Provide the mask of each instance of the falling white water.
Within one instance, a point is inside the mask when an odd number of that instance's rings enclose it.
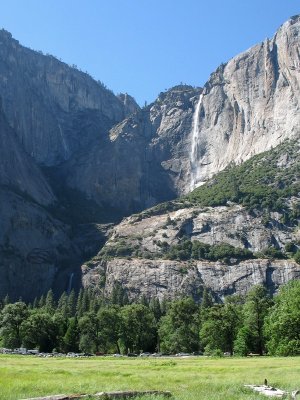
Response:
[[[199,133],[200,113],[203,97],[203,93],[201,93],[194,113],[192,125],[192,129],[191,152],[191,156],[190,160],[191,172],[190,190],[192,190],[196,187],[198,178],[198,143]]]
[[[74,273],[71,273],[69,277],[69,280],[67,294],[69,295],[72,289],[72,283],[73,281]]]

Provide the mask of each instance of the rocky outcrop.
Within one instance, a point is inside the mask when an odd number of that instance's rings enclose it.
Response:
[[[272,245],[283,250],[286,242],[298,242],[300,238],[300,231],[298,227],[288,226],[281,222],[282,213],[274,212],[270,213],[266,222],[264,213],[252,214],[245,208],[239,205],[231,205],[219,207],[193,207],[150,217],[132,216],[125,219],[113,229],[110,237],[103,250],[115,249],[121,245],[130,249],[137,249],[141,253],[146,253],[153,256],[161,254],[163,256],[163,248],[165,244],[169,246],[178,244],[183,237],[213,245],[220,243],[228,243],[235,247],[249,249],[253,252],[260,252]]]
[[[149,298],[155,296],[160,298],[184,295],[191,295],[197,300],[201,299],[204,286],[208,288],[219,302],[227,295],[236,293],[243,295],[255,284],[265,284],[271,292],[275,292],[281,284],[300,277],[300,266],[292,260],[252,259],[241,261],[233,257],[227,262],[216,262],[196,260],[180,261],[167,259],[168,249],[182,242],[182,238],[213,245],[227,243],[237,248],[247,248],[256,254],[263,253],[267,248],[274,247],[280,249],[284,252],[285,244],[290,242],[298,243],[300,238],[299,228],[285,225],[281,221],[282,213],[271,212],[266,223],[264,213],[251,213],[238,204],[219,207],[199,207],[185,208],[165,214],[149,216],[143,214],[129,217],[125,219],[111,231],[111,235],[98,257],[82,267],[84,285],[99,287],[99,282],[103,283],[103,292],[108,296],[116,284],[120,285],[133,300],[144,295]],[[126,248],[129,255],[128,259],[120,258]],[[105,256],[109,255],[109,261],[105,260]]]
[[[201,300],[204,288],[208,288],[216,301],[223,301],[225,296],[235,294],[245,295],[253,285],[260,284],[267,286],[271,293],[276,292],[280,286],[291,280],[300,278],[300,266],[293,261],[281,260],[272,261],[259,259],[246,261],[233,265],[226,265],[219,262],[217,263],[198,261],[183,262],[166,260],[116,259],[110,261],[95,262],[95,265],[83,266],[83,286],[99,288],[102,284],[104,294],[110,296],[114,287],[118,285],[122,287],[132,301],[142,297],[151,298],[170,299],[182,296],[191,296],[197,301]]]

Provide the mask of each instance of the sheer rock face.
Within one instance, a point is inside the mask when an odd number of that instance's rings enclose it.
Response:
[[[56,187],[48,181],[40,167],[49,167],[56,171],[56,178],[62,188],[67,186],[81,191],[83,197],[94,200],[99,206],[117,208],[123,216],[177,196],[190,190],[192,180],[198,185],[233,162],[239,163],[255,154],[274,147],[286,138],[299,134],[300,118],[298,99],[300,87],[300,17],[294,17],[284,24],[271,40],[267,40],[232,59],[213,73],[203,89],[180,85],[160,94],[153,104],[141,109],[128,94],[116,96],[88,75],[66,65],[55,58],[24,48],[5,31],[0,31],[0,94],[4,116],[0,111],[0,188],[1,192],[0,217],[3,222],[0,231],[0,291],[29,298],[52,287],[67,289],[73,265],[77,266],[86,248],[97,248],[94,242],[89,246],[83,237],[73,237],[70,227],[55,218],[49,207],[54,205],[58,198]],[[204,242],[213,244],[217,241],[223,241],[257,251],[271,243],[281,248],[286,241],[298,240],[298,234],[281,225],[278,215],[272,216],[273,226],[266,227],[261,220],[250,215],[243,208],[229,207],[224,209],[185,210],[185,215],[176,215],[178,230],[168,227],[165,232],[159,225],[155,233],[151,224],[165,224],[162,219],[147,219],[139,225],[125,222],[117,227],[112,237],[118,239],[124,229],[130,231],[132,226],[141,231],[142,239],[129,239],[146,251],[155,252],[157,245],[152,239],[176,243],[178,232],[183,231]],[[201,93],[203,94],[199,117],[196,159],[191,160],[193,117]],[[92,228],[82,235],[97,242],[98,230]],[[90,278],[98,279],[92,269],[84,269],[84,282],[90,282]],[[20,277],[26,282],[24,271],[28,271],[28,281],[33,283],[34,289],[22,288]],[[129,287],[137,280],[129,272],[130,260],[122,260],[126,264]],[[109,263],[105,267],[108,291],[112,281],[109,271],[115,273]],[[244,262],[253,265],[251,276],[258,273],[258,261]],[[147,262],[151,271],[151,265],[163,264],[162,259]],[[223,296],[224,289],[218,289],[214,289],[216,296]],[[195,265],[187,275],[198,276]],[[153,238],[143,234],[152,229]],[[197,165],[197,177],[190,169]],[[218,266],[205,263],[212,271]],[[135,260],[132,265],[140,264],[146,260]],[[176,279],[184,278],[185,274],[180,273]],[[182,290],[188,292],[185,285]]]
[[[70,228],[53,218],[47,209],[56,199],[50,187],[32,158],[25,153],[13,129],[9,126],[0,109],[0,153],[1,157],[0,172],[0,214],[1,218],[0,231],[0,299],[8,294],[12,300],[17,300],[20,296],[27,300],[33,300],[35,296],[39,296],[46,292],[52,287],[62,290],[66,289],[65,285],[68,278],[59,279],[68,272],[65,263],[71,255],[79,257],[79,253],[70,241]]]
[[[192,108],[193,102],[200,91],[187,86],[172,89],[166,93],[161,94],[154,104],[133,114],[112,128],[109,133],[109,141],[104,144],[99,143],[87,153],[85,152],[67,162],[62,168],[68,185],[81,190],[100,204],[106,202],[115,207],[123,209],[124,215],[152,206],[160,202],[174,198],[178,194],[177,186],[180,186],[181,170],[188,168],[186,158],[180,159],[187,144],[184,135],[191,130]]]
[[[40,164],[51,166],[56,165],[72,156],[76,151],[101,139],[114,124],[120,121],[134,109],[139,107],[133,101],[129,102],[129,106],[100,84],[93,80],[89,75],[71,67],[51,56],[45,56],[22,46],[7,32],[3,30],[0,33],[0,90],[4,111],[9,122],[16,132],[25,150]]]
[[[58,200],[50,183],[45,176],[40,166],[56,167],[79,152],[107,139],[109,129],[132,112],[139,109],[133,98],[127,95],[118,97],[95,81],[88,75],[68,66],[51,56],[46,56],[21,46],[8,32],[1,30],[0,35],[0,213],[1,220],[0,235],[0,298],[9,293],[11,299],[18,299],[21,295],[24,300],[31,300],[52,288],[58,293],[68,289],[70,276],[73,276],[73,287],[81,280],[77,270],[82,262],[83,254],[90,254],[98,250],[99,244],[86,245],[91,236],[96,241],[99,237],[98,230],[88,227],[83,233],[83,237],[78,238],[70,227],[53,216],[53,211],[58,204]],[[63,182],[63,170],[59,168],[58,180]],[[80,235],[83,229],[77,229]]]
[[[68,168],[68,184],[83,190],[99,202],[102,198],[109,199],[109,202],[121,204],[131,212],[177,196],[191,190],[191,181],[195,181],[197,186],[231,163],[240,163],[254,155],[276,146],[284,139],[299,134],[300,118],[298,99],[300,76],[300,18],[295,17],[283,24],[274,37],[251,48],[218,68],[204,86],[202,102],[199,113],[196,160],[191,160],[193,117],[202,90],[182,85],[160,94],[154,103],[112,128],[110,132],[110,143],[103,154],[100,149],[95,149],[88,155],[84,153],[80,159],[80,169],[73,161]],[[197,172],[191,171],[192,165],[196,165]],[[132,193],[132,200],[128,196],[128,188]]]
[[[51,57],[46,57],[21,46],[5,32],[0,33],[0,90],[3,101],[3,107],[9,122],[13,126],[25,149],[40,164],[51,166],[60,164],[60,175],[65,180],[65,184],[81,191],[101,205],[108,204],[123,210],[123,216],[175,197],[190,190],[192,180],[200,184],[232,162],[241,162],[253,155],[275,146],[285,138],[299,133],[299,119],[298,98],[300,73],[299,66],[299,42],[300,19],[296,17],[283,24],[275,36],[239,55],[217,69],[205,85],[199,119],[196,161],[191,159],[193,116],[202,90],[183,85],[178,86],[160,95],[154,103],[140,110],[132,98],[126,94],[115,96],[87,75]],[[197,165],[197,176],[191,176],[191,167]]]
[[[0,157],[1,161],[0,166],[0,187],[14,190],[25,194],[38,203],[44,205],[49,205],[55,201],[55,197],[49,185],[38,167],[30,156],[28,156],[20,144],[18,139],[13,129],[9,126],[0,105]]]
[[[260,259],[244,261],[233,265],[225,265],[221,263],[206,262],[202,261],[184,262],[165,260],[116,259],[109,261],[103,261],[91,267],[83,266],[83,284],[87,287],[99,287],[101,281],[105,281],[104,292],[107,296],[111,295],[112,291],[116,284],[121,286],[126,292],[131,300],[135,300],[144,296],[148,298],[158,297],[161,301],[165,298],[170,299],[182,296],[191,296],[196,300],[201,300],[204,287],[209,289],[216,301],[223,301],[225,296],[235,294],[245,295],[253,285],[264,284],[273,294],[282,285],[293,279],[300,279],[300,266],[291,260],[266,260]]]
[[[70,239],[71,229],[55,219],[44,208],[18,194],[6,189],[0,188],[0,213],[1,217],[0,238],[0,299],[9,294],[11,300],[17,300],[20,296],[25,300],[33,300],[36,296],[40,296],[48,291],[52,287],[57,293],[68,289],[68,281],[71,273],[70,268],[73,259],[73,267],[74,274],[79,263],[80,253],[72,243]]]
[[[239,163],[249,158],[253,155],[264,151],[276,146],[284,139],[299,133],[300,119],[298,95],[300,79],[300,17],[295,17],[283,24],[272,40],[267,40],[232,59],[226,64],[217,69],[205,86],[199,125],[198,181],[202,182],[225,167],[231,162]]]
[[[31,157],[24,151],[14,130],[9,126],[0,108],[0,214],[1,218],[0,231],[0,299],[8,294],[12,300],[17,300],[20,296],[24,299],[33,300],[35,296],[40,295],[48,291],[52,286],[64,290],[67,278],[61,280],[56,278],[65,274],[68,268],[63,268],[64,263],[73,253],[73,261],[75,256],[79,257],[79,253],[70,241],[70,228],[53,218],[47,210],[48,206],[52,205],[56,199],[50,187],[39,168]]]

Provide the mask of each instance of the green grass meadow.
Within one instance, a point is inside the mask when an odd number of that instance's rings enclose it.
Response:
[[[218,399],[222,400],[261,399],[261,395],[255,394],[244,388],[243,384],[262,384],[266,377],[271,385],[288,390],[300,389],[300,358],[231,358],[217,359],[201,357],[187,358],[120,358],[104,357],[84,359],[60,358],[40,358],[32,356],[16,356],[0,355],[0,399],[9,400],[53,394],[94,393],[101,391],[130,390],[168,390],[172,392],[173,399],[180,400],[190,399],[195,400],[207,400]]]

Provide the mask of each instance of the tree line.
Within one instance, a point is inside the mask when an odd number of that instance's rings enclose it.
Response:
[[[220,356],[226,353],[244,356],[250,353],[290,356],[300,354],[300,280],[295,280],[280,288],[279,293],[272,298],[262,285],[253,286],[245,297],[235,295],[226,297],[224,304],[215,303],[209,291],[204,289],[201,304],[197,304],[192,298],[182,298],[171,301],[141,298],[138,302],[130,303],[126,294],[120,286],[116,285],[109,299],[104,299],[90,289],[80,290],[77,296],[73,290],[70,294],[65,293],[56,301],[51,290],[44,296],[30,304],[20,301],[12,303],[7,297],[1,302],[0,321],[0,346],[13,349],[18,347],[35,348],[42,352],[74,352],[99,353],[160,352],[171,354],[182,352],[202,352],[207,355]]]

